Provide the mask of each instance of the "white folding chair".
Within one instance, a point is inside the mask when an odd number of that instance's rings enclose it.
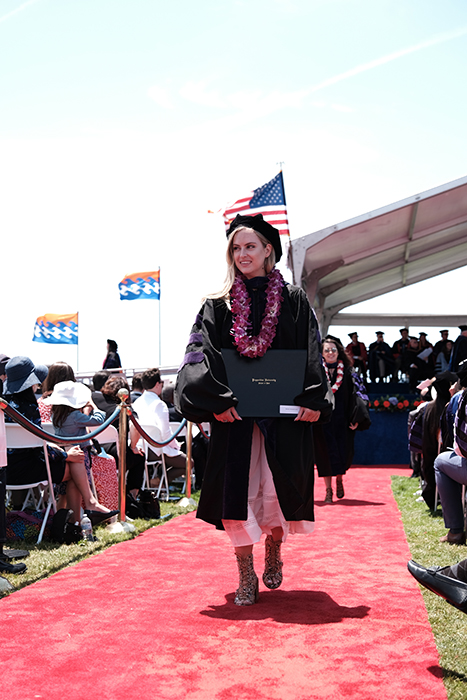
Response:
[[[162,489],[165,493],[165,500],[169,502],[169,487],[164,454],[162,450],[160,455],[154,455],[154,459],[149,456],[149,451],[152,445],[142,438],[143,446],[145,457],[145,471],[143,484],[143,488],[149,488],[149,484],[150,480],[149,475],[149,468],[152,467],[153,474],[156,470],[156,468],[160,466],[161,470],[161,476],[156,495],[159,499]],[[153,425],[142,425],[143,430],[156,441],[158,436],[155,435],[155,429]]]
[[[39,447],[43,447],[47,476],[47,480],[24,484],[6,484],[7,495],[13,491],[26,489],[28,493],[23,504],[23,509],[30,498],[34,488],[39,488],[41,492],[41,497],[36,507],[39,508],[45,503],[45,493],[47,490],[47,503],[44,517],[37,541],[37,544],[41,542],[49,514],[52,508],[54,513],[56,512],[56,504],[54,494],[54,489],[51,476],[48,452],[46,441],[35,436],[20,425],[15,423],[5,423],[7,446],[8,449],[26,449]]]
[[[175,479],[173,483],[183,482],[183,486],[181,492],[183,495],[186,491],[186,477],[179,476],[181,477]],[[171,430],[172,434],[176,432],[180,426],[180,422],[175,422],[171,421],[169,425]],[[186,424],[178,434],[177,433],[176,440],[180,437],[186,437],[187,433]],[[199,430],[196,425],[192,425],[192,437],[194,437],[198,434]],[[194,491],[195,483],[195,477],[194,470],[192,470],[191,473],[192,488]]]

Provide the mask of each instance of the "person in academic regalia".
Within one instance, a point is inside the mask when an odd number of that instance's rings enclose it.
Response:
[[[434,373],[427,362],[419,357],[421,351],[419,341],[415,336],[409,336],[409,344],[404,351],[402,357],[401,369],[403,373],[407,375],[409,379],[409,386],[411,391],[414,392],[418,384],[423,380],[431,377]]]
[[[357,332],[353,332],[348,334],[352,342],[346,346],[345,351],[353,363],[354,369],[365,377],[366,377],[367,368],[368,354],[364,343],[359,341]]]
[[[441,340],[437,341],[434,346],[433,351],[435,362],[438,354],[444,351],[448,342],[453,342],[448,339],[449,332],[447,328],[439,331],[441,335]]]
[[[399,379],[399,370],[401,369],[403,352],[408,347],[409,343],[409,331],[406,327],[399,330],[401,337],[393,344],[392,349],[392,355],[394,360],[392,381],[396,383]]]
[[[239,583],[234,602],[238,605],[253,605],[258,599],[258,581],[253,564],[253,546],[266,534],[263,582],[270,589],[278,588],[282,581],[281,543],[292,533],[310,533],[314,526],[313,485],[314,456],[311,423],[329,418],[333,407],[326,397],[328,387],[320,356],[319,333],[315,316],[302,289],[286,284],[275,265],[282,253],[279,232],[259,216],[237,216],[228,229],[227,261],[228,271],[224,288],[217,294],[207,297],[195,321],[175,388],[175,406],[184,417],[193,422],[211,421],[211,437],[197,516],[221,529],[225,529],[234,547],[239,571]],[[269,349],[306,349],[307,357],[303,390],[294,400],[298,408],[297,417],[269,418],[241,418],[236,409],[237,399],[229,386],[222,354],[224,348],[237,350],[247,363],[256,363]]]
[[[339,339],[331,335],[327,335],[323,340],[322,347],[322,352],[325,369],[334,397],[335,405],[330,422],[322,425],[318,424],[313,427],[316,457],[316,464],[319,476],[324,478],[326,489],[325,503],[333,503],[332,477],[336,477],[336,495],[338,499],[344,498],[343,476],[351,465],[354,452],[354,431],[358,426],[357,422],[353,423],[352,418],[356,408],[356,391],[352,377],[351,362]]]
[[[450,370],[456,372],[458,368],[460,363],[467,358],[467,325],[461,325],[458,326],[461,332],[454,344],[452,351],[450,363]]]
[[[380,331],[376,332],[377,340],[369,345],[369,362],[370,378],[372,382],[381,381],[386,377],[392,374],[392,369],[394,364],[392,356],[392,351],[389,345],[384,340],[384,333]]]

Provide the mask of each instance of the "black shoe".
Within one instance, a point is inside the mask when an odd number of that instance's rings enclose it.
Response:
[[[450,567],[432,567],[428,569],[411,560],[407,566],[409,571],[416,580],[425,587],[443,598],[450,604],[467,614],[467,583],[445,575],[441,573]]]
[[[94,527],[106,521],[119,514],[119,510],[115,510],[105,513],[99,511],[91,510],[84,510],[85,514],[88,516],[91,521],[93,527]]]
[[[0,572],[3,573],[17,574],[22,573],[27,570],[26,564],[22,563],[12,564],[8,562],[1,558],[0,563]]]

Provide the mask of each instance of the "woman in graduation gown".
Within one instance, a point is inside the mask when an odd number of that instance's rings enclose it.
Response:
[[[354,417],[356,413],[357,395],[352,375],[352,364],[340,340],[334,336],[328,334],[323,340],[323,357],[326,374],[334,396],[335,404],[333,414],[330,422],[324,425],[317,425],[313,428],[316,456],[316,463],[319,476],[324,478],[326,489],[325,503],[333,503],[332,477],[336,477],[336,494],[339,499],[344,497],[343,476],[351,465],[354,452],[354,432],[358,427],[358,423]]]
[[[178,375],[175,394],[176,408],[189,420],[196,422],[208,421],[212,423],[209,450],[197,516],[227,532],[235,549],[240,579],[235,598],[236,605],[251,605],[258,599],[258,580],[253,565],[252,547],[266,533],[264,583],[269,588],[277,588],[282,582],[281,542],[291,533],[312,531],[314,524],[313,495],[313,477],[314,459],[311,423],[329,418],[332,407],[326,398],[327,382],[320,359],[319,333],[315,316],[303,290],[285,283],[275,265],[282,253],[279,232],[260,216],[236,216],[227,233],[228,240],[227,253],[228,272],[224,288],[217,294],[206,298],[192,329],[185,357]],[[295,418],[241,418],[236,411],[237,399],[229,387],[221,349],[233,348],[246,358],[260,358],[270,349],[306,349],[307,359],[303,390],[294,400],[299,410]]]

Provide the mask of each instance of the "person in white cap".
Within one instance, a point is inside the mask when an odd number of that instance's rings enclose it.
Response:
[[[43,402],[52,406],[52,420],[55,430],[55,434],[60,437],[81,437],[86,435],[88,428],[92,428],[102,424],[105,420],[105,414],[97,409],[92,401],[90,388],[81,383],[68,380],[56,384],[52,394]],[[85,511],[94,526],[99,524],[118,514],[118,511],[110,511],[104,506],[100,504],[91,493],[85,500]],[[81,502],[81,494],[76,484],[67,485],[67,499],[68,507],[79,514],[79,509]],[[91,467],[91,458],[90,454],[91,442],[87,441],[81,444],[86,463]]]

